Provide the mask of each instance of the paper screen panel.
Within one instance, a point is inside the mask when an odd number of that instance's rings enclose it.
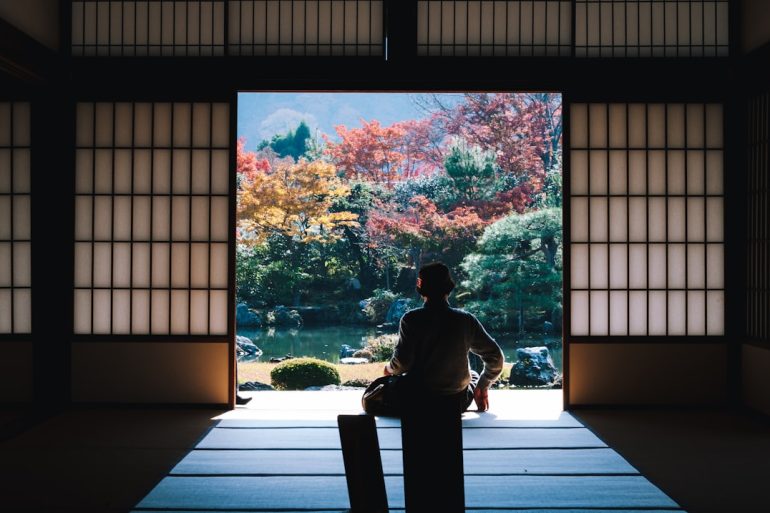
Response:
[[[575,4],[575,56],[580,57],[620,57],[624,58],[645,57],[711,57],[728,55],[729,45],[728,35],[729,19],[728,0],[646,0],[638,1],[616,0],[577,0]]]
[[[417,46],[418,56],[567,56],[571,54],[572,24],[572,2],[560,0],[508,1],[463,0],[459,1],[437,0],[419,0],[418,5],[418,19]]]
[[[31,286],[32,278],[31,255],[31,133],[30,104],[25,102],[1,102],[0,107],[0,313],[0,333],[9,334],[31,334]]]
[[[75,329],[77,334],[164,334],[227,335],[228,307],[222,297],[227,295],[229,280],[228,246],[231,242],[228,150],[229,116],[227,104],[203,103],[82,103],[77,105],[75,288]],[[150,135],[138,137],[146,129]]]
[[[723,137],[721,133],[722,107],[716,104],[656,104],[579,104],[571,106],[571,156],[575,156],[576,174],[570,174],[571,299],[585,301],[571,318],[579,322],[579,330],[572,335],[722,335],[724,327],[724,204],[722,180]]]

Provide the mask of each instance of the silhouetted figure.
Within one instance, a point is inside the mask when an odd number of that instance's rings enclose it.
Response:
[[[418,373],[421,388],[430,393],[449,396],[456,395],[463,411],[475,400],[478,411],[485,411],[489,408],[488,389],[500,375],[503,368],[504,356],[500,347],[473,315],[460,309],[452,308],[448,302],[448,297],[455,285],[447,266],[438,261],[422,267],[418,273],[417,290],[424,300],[424,306],[407,312],[400,321],[399,340],[391,360],[385,367],[384,374]],[[480,375],[470,369],[469,351],[478,355],[485,365]]]
[[[422,267],[418,273],[417,290],[425,300],[424,307],[406,312],[400,322],[399,340],[391,360],[384,368],[385,374],[406,374],[398,381],[400,389],[402,446],[403,450],[405,504],[407,513],[425,513],[431,511],[446,513],[461,513],[465,511],[463,455],[461,413],[475,400],[479,412],[489,408],[488,389],[502,372],[504,357],[499,346],[472,314],[449,306],[448,297],[454,286],[449,270],[444,264],[436,262]],[[481,375],[470,370],[469,351],[477,354],[485,364]]]

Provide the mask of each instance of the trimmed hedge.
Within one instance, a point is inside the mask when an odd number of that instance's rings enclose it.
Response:
[[[283,362],[275,366],[271,371],[271,383],[275,388],[283,390],[303,390],[308,387],[314,386],[339,385],[341,380],[339,373],[334,365],[319,359],[313,358],[295,358]]]

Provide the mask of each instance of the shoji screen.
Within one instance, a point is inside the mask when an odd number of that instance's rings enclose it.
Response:
[[[73,352],[75,393],[91,399],[108,399],[89,387],[89,380],[77,380],[95,369],[96,357],[112,358],[102,350],[116,351],[115,342],[146,372],[157,372],[158,386],[165,372],[182,379],[184,367],[205,368],[187,376],[205,399],[199,402],[216,402],[226,396],[228,314],[230,219],[229,106],[221,103],[81,103],[77,105],[74,333],[82,336],[89,354]],[[190,393],[184,392],[180,398],[166,392],[168,403],[190,399]],[[118,389],[119,399],[131,398],[130,391]],[[219,384],[209,379],[224,372],[225,376]],[[198,336],[196,345],[185,341],[185,336]],[[156,353],[176,355],[165,362]],[[163,397],[168,384],[157,392]],[[113,366],[124,372],[130,366]],[[100,335],[97,343],[87,337]]]
[[[382,0],[239,0],[229,2],[229,49],[231,55],[267,55],[300,56],[323,55],[350,56],[380,56],[384,54],[384,13]]]
[[[725,56],[729,51],[728,30],[728,0],[576,0],[575,53],[577,57],[692,57]]]
[[[439,0],[419,0],[418,5],[418,54],[436,56],[565,56],[571,55],[572,19],[572,2],[559,0],[511,1],[490,1],[468,0],[455,1]]]
[[[0,103],[0,333],[13,334],[31,333],[31,221],[31,201],[30,192],[31,166],[30,108],[28,103]]]
[[[79,56],[200,56],[225,55],[225,0],[184,1],[174,0],[80,0],[72,1],[72,55]]]
[[[30,104],[23,102],[0,102],[0,401],[21,401],[30,399],[32,395],[32,344],[28,337],[31,332],[31,155]]]
[[[750,98],[748,108],[748,158],[747,253],[746,272],[747,290],[747,300],[746,331],[749,341],[743,348],[744,393],[749,404],[770,414],[770,319],[770,268],[768,208],[770,204],[769,176],[770,172],[770,93],[765,92]]]
[[[669,355],[655,364],[660,371],[674,364],[689,368],[700,354],[691,337],[710,345],[706,336],[724,335],[724,283],[723,112],[720,104],[614,104],[595,103],[571,105],[570,152],[570,317],[571,357],[580,358],[594,348],[589,343],[602,336],[608,343],[598,347],[604,353],[627,354],[617,364],[627,372],[644,367],[644,357],[654,360]],[[645,337],[647,346],[625,345],[624,337]],[[714,371],[714,379],[721,379],[723,371]],[[573,378],[579,374],[578,369],[569,369]],[[714,347],[704,350],[713,354]]]

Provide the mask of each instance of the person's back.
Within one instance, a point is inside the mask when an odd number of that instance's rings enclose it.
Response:
[[[485,410],[487,406],[487,389],[498,378],[502,371],[504,356],[499,346],[472,314],[449,306],[447,296],[454,286],[448,269],[443,263],[428,264],[419,271],[418,290],[425,299],[425,306],[409,311],[401,318],[399,340],[392,359],[385,368],[386,374],[398,374],[418,371],[424,384],[430,391],[443,394],[467,393],[466,408],[475,397],[480,410]],[[479,355],[484,363],[484,369],[481,376],[470,370],[468,355],[469,351]]]

